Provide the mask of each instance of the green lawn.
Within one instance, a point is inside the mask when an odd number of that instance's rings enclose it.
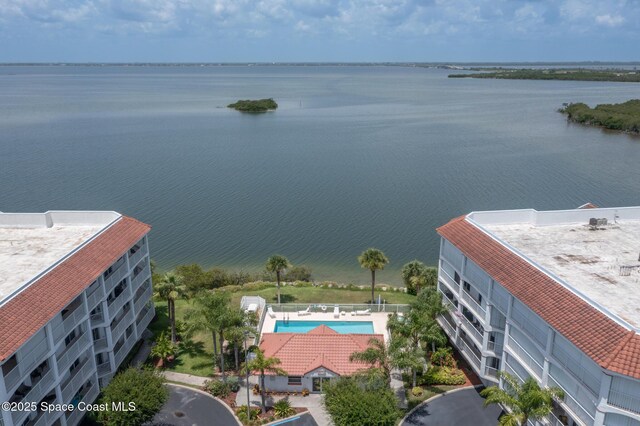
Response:
[[[168,370],[201,376],[211,376],[213,371],[213,348],[212,337],[207,333],[196,333],[189,342],[180,345],[180,349],[175,361],[167,367]],[[370,290],[354,290],[314,287],[282,287],[281,292],[281,301],[288,303],[331,303],[350,304],[365,303],[370,297]],[[149,329],[157,336],[161,331],[168,330],[169,326],[166,301],[156,300],[156,319],[150,324]],[[251,295],[260,296],[266,299],[268,303],[276,302],[276,288],[267,288],[261,290],[246,292],[239,291],[232,294],[232,302],[239,305],[242,295]],[[416,297],[400,292],[385,292],[376,290],[376,298],[379,293],[388,303],[401,304],[411,303]],[[187,310],[192,308],[188,300],[176,300],[176,319],[182,320]]]

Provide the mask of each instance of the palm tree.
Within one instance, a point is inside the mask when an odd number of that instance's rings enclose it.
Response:
[[[171,331],[171,342],[175,345],[177,340],[176,333],[175,302],[175,300],[181,297],[186,297],[186,292],[182,282],[182,276],[170,272],[165,274],[157,284],[156,291],[157,296],[167,301],[168,315]]]
[[[375,289],[375,271],[384,269],[384,267],[389,261],[382,251],[374,248],[369,248],[362,253],[358,258],[358,260],[362,268],[371,270],[371,280],[372,284],[371,291],[372,296],[371,299],[371,303],[373,304],[375,300],[374,287]]]
[[[412,261],[407,263],[403,266],[401,273],[404,284],[408,291],[416,295],[418,291],[415,285],[417,284],[421,284],[423,279],[419,278],[424,276],[427,269],[426,265],[422,262],[417,260]],[[423,280],[426,281],[426,276]]]
[[[267,260],[266,267],[267,271],[271,272],[275,272],[276,276],[277,286],[277,301],[279,305],[281,303],[280,292],[280,275],[283,270],[291,266],[289,262],[286,257],[279,255],[273,255]]]
[[[171,357],[175,355],[176,351],[176,346],[169,339],[165,334],[164,330],[156,340],[154,346],[152,346],[150,353],[152,357],[157,358],[159,361],[157,365],[159,368],[163,367],[165,360],[167,360]]]
[[[226,292],[217,291],[219,292],[206,292],[194,300],[194,308],[186,313],[185,318],[191,329],[205,331],[211,333],[214,350],[214,369],[217,362],[216,358],[218,353],[217,344],[217,334],[221,329],[221,321],[220,314],[226,310],[230,303],[230,295]]]
[[[263,351],[256,347],[254,351],[255,357],[251,360],[246,360],[245,370],[250,372],[257,371],[260,373],[260,386],[262,409],[262,414],[266,413],[265,392],[265,387],[264,383],[265,373],[270,373],[278,375],[287,375],[287,372],[277,366],[281,363],[279,359],[275,357],[265,357]],[[249,386],[248,382],[246,386]]]
[[[224,357],[224,350],[225,332],[244,327],[245,323],[245,314],[240,308],[226,304],[218,313],[218,334],[220,346],[220,368],[223,381],[226,381]],[[237,349],[236,351],[236,358],[237,356]],[[237,357],[236,362],[237,364]]]
[[[521,384],[516,378],[505,372],[501,372],[500,377],[504,385],[504,390],[494,386],[485,389],[480,393],[485,399],[484,405],[499,404],[509,411],[500,418],[499,423],[502,426],[515,426],[526,425],[529,420],[535,421],[543,418],[551,413],[553,408],[553,400],[565,398],[562,389],[556,387],[548,388],[541,388],[537,381],[533,378],[529,378]]]
[[[394,366],[402,370],[409,370],[412,375],[412,387],[416,387],[417,383],[417,371],[423,367],[425,354],[421,347],[412,345],[409,340],[400,336],[392,338],[389,350],[391,362]]]
[[[391,366],[389,352],[383,340],[372,338],[368,341],[369,346],[363,351],[351,353],[349,360],[352,362],[360,362],[370,364],[370,368],[378,368],[382,370],[385,380],[389,383],[391,371]]]

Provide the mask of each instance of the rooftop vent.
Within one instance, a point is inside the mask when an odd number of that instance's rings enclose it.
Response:
[[[593,230],[597,230],[598,228],[606,226],[608,222],[606,218],[590,218],[589,221],[589,225],[592,231]]]

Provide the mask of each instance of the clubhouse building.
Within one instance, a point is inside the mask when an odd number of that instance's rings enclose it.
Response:
[[[78,410],[62,412],[40,412],[41,403],[75,405],[93,402],[99,394],[99,389],[109,382],[154,316],[147,235],[150,229],[148,225],[115,212],[93,211],[51,211],[44,213],[0,213],[0,401],[25,404],[36,403],[38,410],[0,411],[0,426],[27,425],[77,425],[85,413]]]

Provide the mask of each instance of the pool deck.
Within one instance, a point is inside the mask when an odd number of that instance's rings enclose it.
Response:
[[[275,312],[275,318],[271,318],[267,313],[260,333],[273,333],[277,320],[284,320],[287,318],[291,321],[322,321],[328,323],[334,321],[371,321],[373,324],[374,334],[382,334],[387,342],[389,338],[387,327],[387,323],[389,312],[373,312],[369,315],[353,315],[349,312],[341,314],[339,318],[334,318],[333,307],[328,306],[326,312],[315,312],[305,315],[299,315],[295,312]]]

